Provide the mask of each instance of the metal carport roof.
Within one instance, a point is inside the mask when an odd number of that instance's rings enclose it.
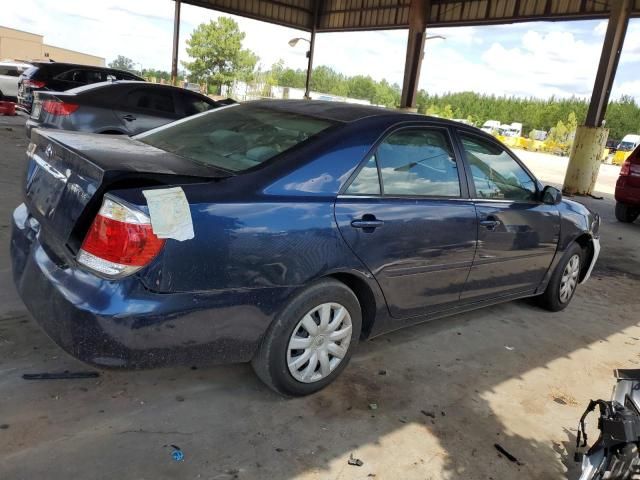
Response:
[[[313,30],[315,11],[317,7],[316,32],[388,29],[405,29],[409,27],[410,0],[181,0],[185,3],[308,31]],[[530,21],[559,21],[587,19],[605,19],[609,17],[611,3],[618,0],[432,0],[429,3],[427,23],[430,27],[501,24]],[[631,16],[640,16],[640,0],[633,1]]]

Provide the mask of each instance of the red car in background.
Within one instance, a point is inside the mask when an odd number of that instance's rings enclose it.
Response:
[[[630,223],[636,220],[640,214],[640,147],[639,145],[625,161],[621,168],[619,177],[617,181],[615,193],[616,204],[615,213],[617,219],[622,222]]]

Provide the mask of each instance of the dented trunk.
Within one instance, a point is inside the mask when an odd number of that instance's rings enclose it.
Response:
[[[154,186],[171,184],[200,182],[228,176],[225,172],[193,163],[182,158],[124,136],[112,136],[72,132],[35,130],[27,152],[28,162],[24,187],[25,202],[31,215],[40,224],[40,240],[60,256],[76,253],[87,229],[100,206],[104,194],[111,189]]]

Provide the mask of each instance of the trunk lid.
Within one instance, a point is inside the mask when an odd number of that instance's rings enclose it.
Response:
[[[226,172],[197,165],[180,157],[123,136],[115,136],[51,130],[33,130],[32,141],[27,151],[28,163],[24,188],[25,202],[32,216],[39,222],[41,230],[40,236],[41,242],[55,249],[59,256],[69,252],[75,254],[89,225],[99,208],[104,194],[111,188],[138,187],[200,182],[228,176]]]

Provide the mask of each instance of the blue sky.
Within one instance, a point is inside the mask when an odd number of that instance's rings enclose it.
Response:
[[[543,97],[589,96],[594,80],[606,25],[605,21],[581,21],[577,22],[543,22],[487,27],[469,27],[429,29],[427,33],[445,35],[447,40],[433,40],[428,42],[419,86],[433,93],[470,90],[485,93]],[[58,0],[54,2],[39,0],[4,0],[0,24],[45,35],[45,43],[106,57],[108,62],[120,53],[147,67],[170,69],[173,2],[169,0],[102,0],[98,2],[82,0]],[[401,84],[406,43],[406,31],[388,31],[318,34],[315,64],[324,64],[348,75],[363,74]],[[304,43],[292,48],[287,45],[289,38],[305,35],[298,31],[243,18],[236,18],[242,30],[246,32],[245,46],[257,53],[264,69],[282,57],[286,64],[295,68],[306,68]],[[640,19],[633,19],[630,25],[612,95],[629,94],[640,100]],[[197,24],[219,17],[219,13],[185,5],[182,14],[181,41],[181,59],[186,59],[185,40]]]

